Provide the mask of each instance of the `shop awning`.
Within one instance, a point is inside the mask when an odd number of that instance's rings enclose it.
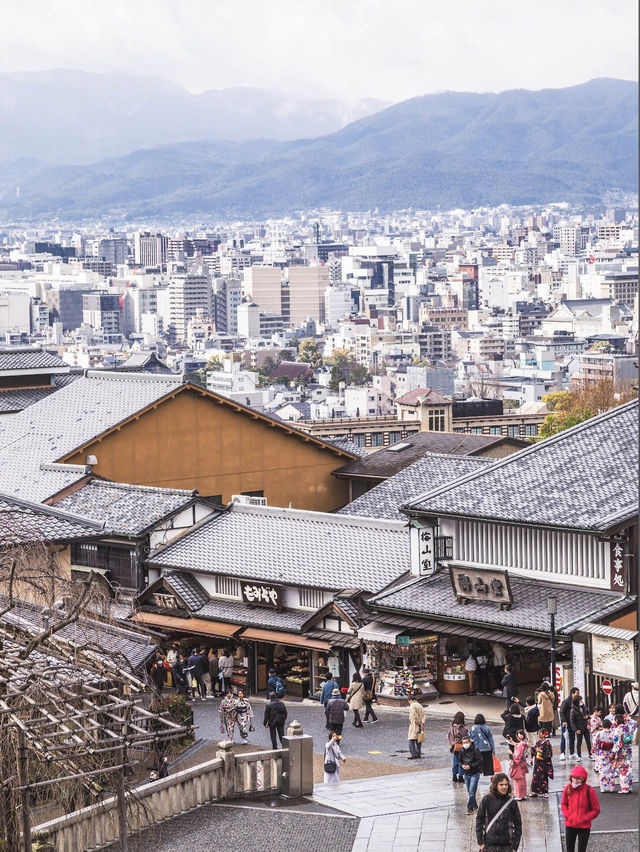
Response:
[[[600,624],[589,622],[582,622],[573,629],[587,633],[607,638],[611,638],[626,641],[631,641],[638,635],[638,631],[627,630],[627,629],[613,627],[609,625]]]
[[[358,637],[366,641],[374,641],[395,644],[397,635],[403,632],[396,627],[378,622],[372,622],[358,629]]]
[[[239,638],[272,643],[306,648],[312,650],[329,651],[331,646],[328,642],[305,636],[281,632],[255,628],[246,628]]]
[[[326,642],[332,647],[340,647],[354,649],[359,648],[359,640],[357,636],[338,632],[319,629],[311,629],[304,634],[312,640],[320,640]]]
[[[183,632],[223,638],[227,638],[232,636],[241,629],[240,625],[231,624],[194,618],[181,618],[158,613],[138,612],[130,620],[170,631],[177,630]]]
[[[436,633],[477,639],[492,642],[499,642],[503,644],[518,645],[532,649],[547,650],[550,646],[550,641],[548,637],[535,637],[492,628],[491,626],[456,624],[439,621],[385,613],[385,629],[393,630],[395,635],[410,629],[414,629],[427,633]],[[557,651],[562,650],[564,639],[559,637]],[[388,639],[377,639],[377,641],[393,641]],[[362,628],[358,635],[362,635],[362,630],[367,628]],[[371,637],[375,642],[377,637]]]

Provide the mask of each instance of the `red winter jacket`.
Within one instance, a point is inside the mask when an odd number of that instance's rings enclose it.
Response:
[[[563,791],[561,802],[561,808],[565,821],[565,826],[580,829],[590,829],[592,822],[600,813],[600,805],[595,790],[586,783],[587,773],[584,767],[578,766],[571,770],[570,777],[579,777],[584,780],[578,789],[573,789],[570,782]]]

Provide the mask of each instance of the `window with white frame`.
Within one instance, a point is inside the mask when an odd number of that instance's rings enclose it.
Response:
[[[241,585],[239,580],[233,577],[221,576],[217,576],[215,584],[217,594],[222,595],[226,597],[241,598]]]
[[[324,594],[321,590],[306,588],[299,588],[299,605],[302,607],[315,610],[320,608],[324,603]]]

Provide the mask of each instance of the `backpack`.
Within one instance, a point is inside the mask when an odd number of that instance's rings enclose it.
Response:
[[[286,688],[282,680],[279,677],[275,686],[275,694],[277,698],[281,698],[286,692]]]

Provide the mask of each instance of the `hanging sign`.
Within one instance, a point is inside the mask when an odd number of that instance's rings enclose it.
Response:
[[[278,608],[282,606],[282,597],[283,587],[279,586],[247,583],[242,583],[241,588],[242,600],[246,603],[258,606],[273,608]]]
[[[572,642],[573,673],[573,686],[578,688],[581,696],[584,698],[586,693],[585,672],[585,645],[582,643]]]
[[[433,574],[436,566],[435,553],[435,526],[416,526],[412,524],[410,528],[410,543],[411,573],[415,576],[427,576]]]
[[[479,601],[487,601],[498,604],[505,608],[509,608],[513,601],[507,570],[489,570],[470,568],[466,566],[449,564],[449,570],[452,587],[458,602]]]
[[[624,553],[623,537],[617,536],[610,540],[610,589],[626,594],[627,586]]]

